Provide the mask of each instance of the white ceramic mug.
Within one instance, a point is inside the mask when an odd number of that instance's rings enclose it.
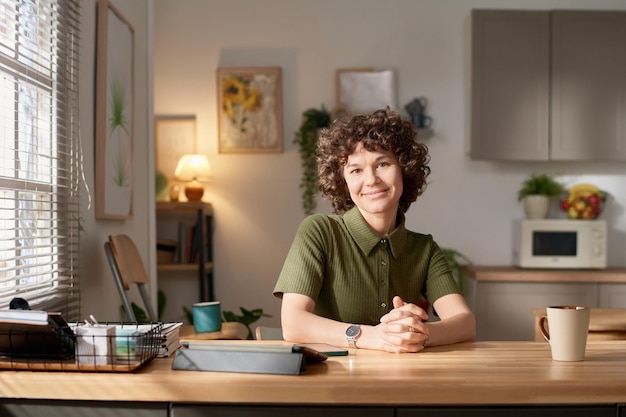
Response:
[[[584,361],[591,309],[587,307],[577,306],[552,306],[546,308],[547,315],[540,317],[539,326],[541,332],[544,338],[550,345],[553,359],[559,361]]]

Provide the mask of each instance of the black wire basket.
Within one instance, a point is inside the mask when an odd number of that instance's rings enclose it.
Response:
[[[157,356],[162,343],[161,331],[164,323],[141,324],[116,322],[117,323],[102,323],[95,325],[80,323],[71,323],[61,327],[49,326],[31,327],[16,326],[0,328],[0,369],[54,371],[117,372],[131,372],[138,369]]]

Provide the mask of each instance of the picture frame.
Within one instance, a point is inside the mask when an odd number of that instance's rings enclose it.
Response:
[[[95,219],[127,219],[132,217],[133,211],[132,201],[134,180],[133,175],[133,145],[134,117],[133,113],[134,103],[133,91],[134,87],[134,28],[129,22],[109,0],[98,0],[97,17],[97,37],[95,114],[95,154]]]
[[[398,106],[397,89],[395,73],[392,69],[376,69],[368,67],[366,68],[345,68],[336,70],[336,103],[337,107],[351,114],[364,113],[385,108],[388,106],[393,110],[397,110]]]
[[[196,115],[160,115],[155,118],[155,149],[156,169],[164,174],[169,181],[174,180],[174,175],[178,162],[184,154],[196,153]]]
[[[282,90],[282,69],[278,67],[245,67],[243,68],[218,68],[217,73],[218,108],[218,133],[219,153],[278,153],[283,151]]]

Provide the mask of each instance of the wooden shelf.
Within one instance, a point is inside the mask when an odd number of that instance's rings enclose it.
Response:
[[[174,263],[169,264],[157,264],[157,271],[197,271],[200,265],[196,264],[190,264]],[[210,272],[213,268],[213,262],[205,262],[205,271]]]
[[[556,282],[579,283],[626,283],[626,269],[622,268],[590,269],[532,269],[502,266],[467,266],[464,271],[466,276],[477,281],[508,282]]]
[[[206,202],[198,201],[173,202],[167,201],[160,201],[156,203],[156,208],[157,212],[161,214],[165,214],[169,212],[176,214],[180,214],[181,211],[187,210],[191,210],[196,211],[202,209],[205,215],[209,215],[213,212],[211,204]]]
[[[213,301],[214,297],[213,284],[213,274],[214,270],[213,259],[213,208],[211,204],[203,201],[179,202],[160,201],[156,203],[157,227],[157,240],[177,242],[178,257],[162,259],[162,262],[173,260],[189,259],[193,258],[197,262],[183,263],[157,263],[157,272],[183,272],[196,273],[198,277],[198,301]],[[195,255],[190,254],[190,250],[198,249]],[[196,240],[192,243],[189,236]],[[195,231],[190,236],[191,230]]]

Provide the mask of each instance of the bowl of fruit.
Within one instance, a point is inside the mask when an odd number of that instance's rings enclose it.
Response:
[[[603,207],[606,200],[607,194],[594,185],[590,184],[578,184],[568,189],[561,197],[560,202],[560,210],[564,211],[569,219],[596,219],[602,212]]]

